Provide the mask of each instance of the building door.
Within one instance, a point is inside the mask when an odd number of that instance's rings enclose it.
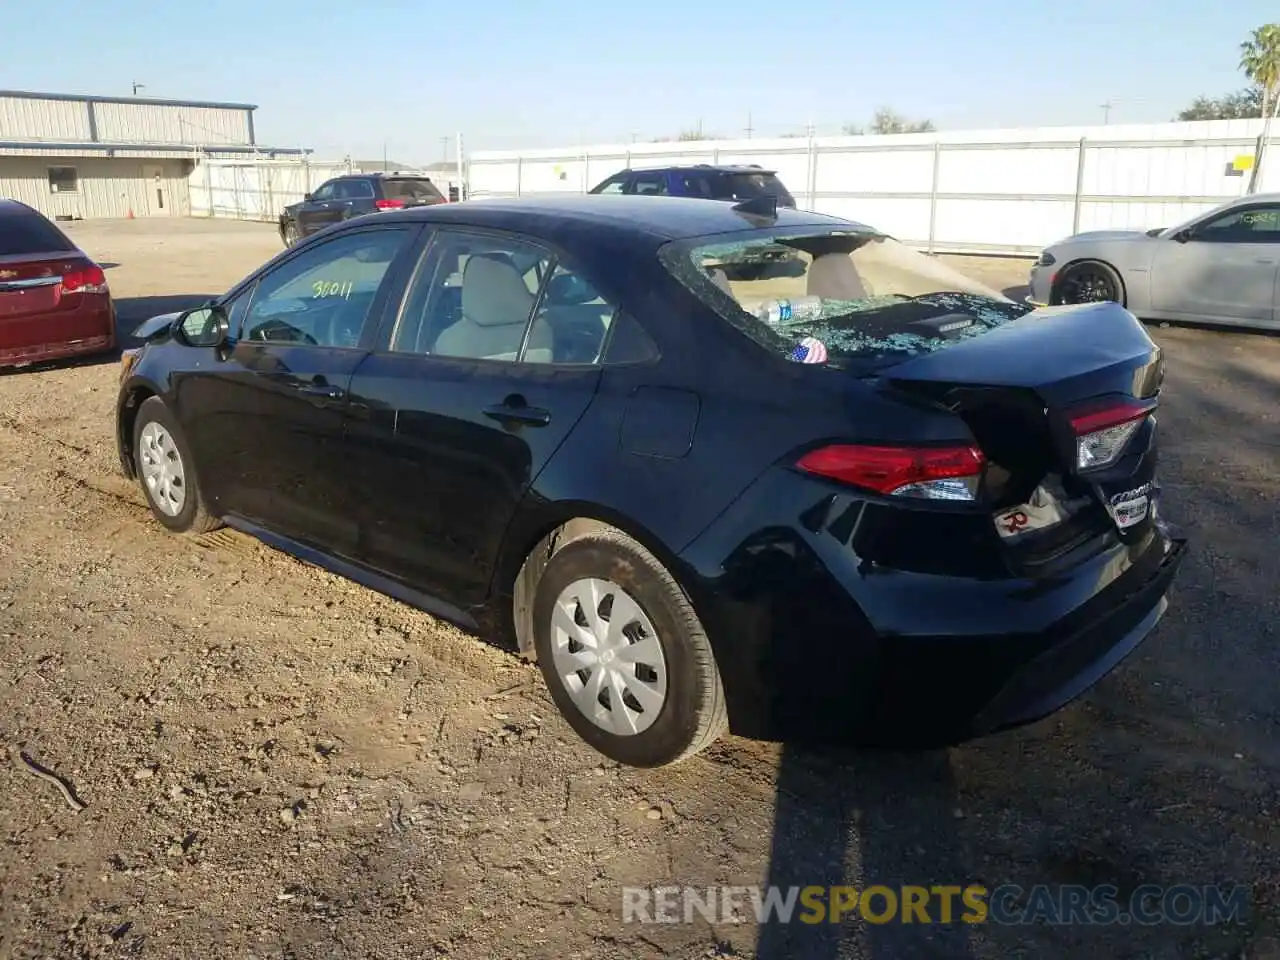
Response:
[[[148,198],[148,207],[151,216],[173,216],[171,199],[163,167],[159,165],[144,165],[143,170],[145,188]]]

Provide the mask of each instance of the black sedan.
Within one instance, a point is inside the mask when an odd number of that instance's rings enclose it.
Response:
[[[1159,621],[1184,547],[1159,518],[1155,465],[1162,355],[1139,323],[1116,303],[1039,309],[1012,302],[864,225],[752,201],[732,205],[700,200],[593,196],[442,205],[355,220],[324,231],[280,255],[212,304],[143,324],[144,347],[125,356],[118,407],[118,444],[125,473],[139,479],[157,520],[172,531],[203,531],[221,522],[536,657],[555,702],[575,731],[604,754],[631,765],[662,765],[692,755],[722,734],[922,746],[952,743],[1048,715],[1088,688],[1132,650]]]

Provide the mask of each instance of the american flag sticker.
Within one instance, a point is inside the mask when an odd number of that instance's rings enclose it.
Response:
[[[790,355],[789,359],[797,362],[814,364],[826,362],[828,358],[827,350],[822,342],[812,337],[806,337],[801,341]]]

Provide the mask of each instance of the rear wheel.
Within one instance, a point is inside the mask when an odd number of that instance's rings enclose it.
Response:
[[[1070,266],[1058,281],[1053,302],[1057,304],[1072,304],[1102,302],[1115,302],[1123,305],[1124,301],[1121,279],[1116,271],[1106,264],[1094,260]]]
[[[601,531],[571,541],[552,556],[538,584],[534,605],[534,636],[539,666],[559,711],[586,742],[613,760],[637,767],[655,767],[683,760],[710,745],[728,726],[723,689],[711,646],[686,594],[657,559],[633,539],[619,532]]]
[[[151,396],[140,406],[134,425],[133,449],[138,480],[153,514],[165,527],[174,532],[206,532],[220,526],[220,521],[208,512],[195,475],[192,457],[178,424],[160,398]]]

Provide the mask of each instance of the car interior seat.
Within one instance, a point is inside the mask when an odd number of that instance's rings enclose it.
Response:
[[[868,297],[867,291],[849,254],[842,252],[834,252],[821,255],[815,258],[809,267],[805,292],[809,295],[838,300],[860,300]]]
[[[479,253],[469,256],[463,271],[461,299],[461,319],[441,332],[437,338],[433,352],[439,355],[510,360],[515,360],[535,299],[519,272],[509,259],[500,254]],[[550,362],[552,358],[553,333],[540,317],[533,324],[524,359],[530,362]]]

